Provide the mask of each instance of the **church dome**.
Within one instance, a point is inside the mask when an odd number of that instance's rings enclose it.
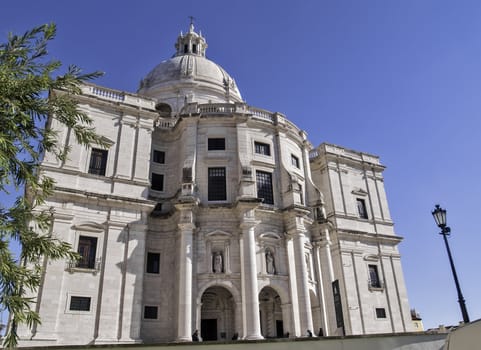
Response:
[[[173,112],[177,112],[187,103],[195,102],[202,103],[223,103],[242,102],[242,98],[234,80],[222,67],[205,57],[205,53],[207,46],[205,39],[200,33],[196,33],[191,23],[189,31],[186,35],[181,33],[176,42],[176,54],[171,58],[160,63],[142,79],[138,93],[158,100],[159,103],[166,103],[171,107]]]

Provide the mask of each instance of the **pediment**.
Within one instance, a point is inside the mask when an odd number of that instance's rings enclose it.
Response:
[[[379,256],[374,254],[369,254],[371,255],[365,255],[364,258],[365,261],[377,261],[379,260]]]
[[[220,230],[216,230],[211,232],[210,232],[205,235],[206,238],[222,238],[227,239],[225,238],[229,238],[233,235],[231,233]]]
[[[368,194],[368,192],[363,189],[359,188],[352,190],[352,192],[351,193],[355,195],[362,196],[367,196]]]
[[[95,222],[89,221],[87,222],[83,222],[72,226],[72,228],[79,231],[98,232],[103,232],[105,229],[104,225]]]
[[[265,232],[259,235],[260,240],[261,239],[266,240],[280,240],[281,238],[281,237],[278,233],[272,232]]]
[[[112,140],[104,136],[100,136],[101,141],[106,144],[107,147],[109,148],[116,143]]]

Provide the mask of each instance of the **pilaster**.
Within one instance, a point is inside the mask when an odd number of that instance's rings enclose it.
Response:
[[[242,290],[244,299],[243,302],[245,310],[244,315],[245,319],[243,323],[244,327],[243,335],[246,340],[264,339],[261,333],[259,310],[259,303],[257,274],[256,255],[255,228],[259,222],[255,220],[255,208],[258,204],[258,200],[246,202],[239,202],[237,206],[240,216],[241,239],[242,257],[243,255],[241,270]]]
[[[191,341],[192,327],[192,282],[193,258],[193,233],[196,228],[195,223],[195,212],[198,205],[198,201],[194,200],[186,203],[179,203],[174,206],[179,212],[179,249],[177,265],[179,274],[178,279],[179,283],[178,294],[178,303],[177,312],[178,316],[177,323],[177,332],[176,341],[181,342]]]
[[[305,255],[306,251],[304,246],[307,239],[305,235],[306,231],[303,222],[304,211],[292,210],[286,213],[286,225],[288,229],[288,234],[292,239],[292,250],[294,257],[295,276],[290,279],[294,278],[297,286],[297,299],[299,310],[299,318],[300,336],[304,336],[307,334],[307,330],[314,331],[313,326],[312,314],[309,290],[308,285],[308,268],[306,262]]]
[[[325,336],[330,336],[330,329],[328,319],[326,304],[326,295],[324,285],[323,271],[321,261],[321,257],[320,253],[321,243],[320,241],[316,241],[312,243],[313,247],[314,262],[315,266],[314,268],[316,272],[317,280],[317,289],[318,297],[320,308],[319,312],[320,312],[321,323],[323,330]]]

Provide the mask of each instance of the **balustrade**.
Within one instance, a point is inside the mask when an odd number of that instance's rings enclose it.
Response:
[[[113,100],[120,101],[124,101],[125,97],[123,93],[118,92],[110,90],[98,88],[99,87],[91,87],[90,92],[94,95]]]

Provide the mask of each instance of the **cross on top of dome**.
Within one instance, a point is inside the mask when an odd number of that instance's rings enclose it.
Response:
[[[194,29],[194,17],[189,15],[190,21],[189,31],[185,35],[181,32],[179,36],[175,45],[176,51],[176,56],[189,55],[195,55],[205,57],[205,53],[207,46],[206,40],[202,35],[200,31],[197,34]]]

